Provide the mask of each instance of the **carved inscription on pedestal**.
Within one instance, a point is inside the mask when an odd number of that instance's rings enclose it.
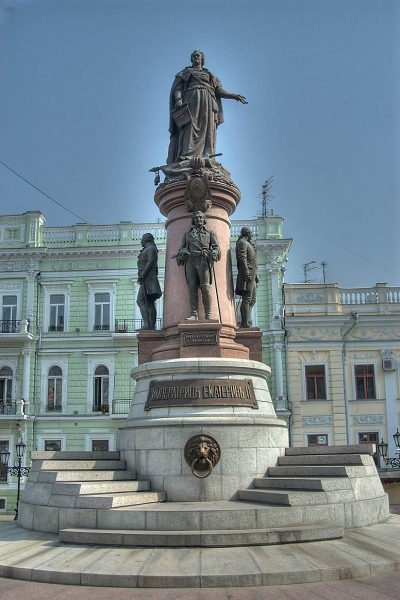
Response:
[[[208,380],[202,379],[195,380],[151,381],[147,401],[144,410],[148,411],[154,408],[160,408],[174,406],[247,406],[258,410],[258,404],[254,392],[252,381],[251,379],[212,379]]]
[[[211,345],[218,345],[218,331],[211,332],[203,331],[201,332],[183,332],[183,346]]]

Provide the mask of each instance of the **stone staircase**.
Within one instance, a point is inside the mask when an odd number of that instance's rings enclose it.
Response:
[[[120,460],[119,452],[98,452],[32,452],[32,468],[20,504],[22,513],[19,519],[21,525],[28,529],[57,532],[62,523],[74,520],[74,515],[81,515],[91,523],[95,510],[162,502],[166,500],[166,493],[151,491],[150,481],[136,480],[136,473],[127,471],[125,461]]]
[[[384,494],[371,454],[372,447],[355,446],[344,446],[296,448],[286,448],[285,456],[278,458],[278,466],[268,468],[268,476],[254,479],[254,489],[239,490],[239,499],[242,500],[267,503],[271,505],[293,506],[308,505],[325,505],[341,503],[351,503],[374,498]]]
[[[317,448],[288,448],[276,467],[269,467],[267,476],[255,479],[251,489],[238,490],[238,501],[202,502],[167,502],[164,492],[152,492],[148,481],[137,480],[135,474],[127,472],[118,452],[73,453],[33,453],[33,467],[20,506],[19,524],[28,529],[58,533],[61,541],[70,543],[136,547],[226,547],[281,544],[341,538],[344,530],[385,521],[389,516],[387,496],[384,492],[371,455],[372,446],[338,446]]]

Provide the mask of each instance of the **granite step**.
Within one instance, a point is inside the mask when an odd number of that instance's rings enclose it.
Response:
[[[122,492],[110,494],[101,494],[80,496],[76,499],[75,508],[78,509],[108,509],[117,507],[132,506],[158,502],[166,502],[166,492],[137,491],[139,492]]]
[[[100,510],[96,510],[96,520],[93,528],[109,530],[142,530],[158,532],[170,531],[237,530],[239,526],[243,529],[261,529],[281,527],[302,527],[316,524],[321,525],[331,524],[331,520],[328,513],[324,515],[319,514],[317,523],[314,515],[303,506],[267,505],[259,502],[239,500],[237,501],[190,502],[165,502]],[[83,521],[63,525],[65,528],[87,527],[87,523]]]
[[[54,483],[52,490],[52,495],[65,495],[69,496],[76,495],[89,495],[124,492],[131,492],[146,491],[150,490],[150,482],[143,480],[139,481],[131,480],[123,480],[121,481],[108,481],[86,482],[72,482]]]
[[[352,489],[350,480],[347,478],[327,478],[323,479],[319,478],[295,478],[285,477],[281,478],[275,477],[264,477],[260,478],[254,478],[254,484],[255,488],[303,490],[311,491],[316,490],[330,491],[333,490],[348,490]]]
[[[132,471],[119,470],[113,471],[98,471],[94,470],[88,471],[81,471],[77,470],[75,471],[49,471],[39,472],[37,481],[41,483],[67,482],[104,481],[113,481],[136,480],[136,472]]]
[[[296,447],[289,447],[285,449],[285,455],[288,456],[323,455],[328,454],[330,455],[345,454],[367,454],[372,455],[375,451],[374,444],[362,444],[358,445],[349,445],[327,446]]]
[[[362,456],[358,454],[351,454],[343,455],[340,454],[336,455],[313,455],[287,456],[279,457],[278,462],[279,466],[299,465],[304,466],[312,465],[323,466],[344,466],[351,465],[360,466],[369,465],[371,460],[369,457]]]
[[[74,461],[81,460],[87,461],[88,460],[120,460],[120,451],[33,451],[31,454],[31,460],[70,460]]]
[[[45,470],[58,471],[63,470],[67,471],[80,470],[126,470],[126,461],[122,460],[47,460],[33,462],[33,470]]]
[[[344,478],[348,476],[348,469],[351,468],[360,470],[359,476],[361,477],[365,475],[365,467],[326,466],[310,466],[293,465],[287,466],[268,467],[268,475],[272,477],[305,477],[328,478],[339,477]],[[357,476],[355,472],[353,476]]]
[[[156,531],[138,530],[123,531],[119,530],[97,530],[81,528],[62,529],[59,533],[60,541],[73,544],[134,547],[170,548],[187,547],[229,547],[283,544],[317,541],[342,538],[344,531],[342,527],[333,525],[314,525],[310,526],[257,529],[230,530],[182,531],[169,530],[160,532]]]
[[[264,490],[258,489],[238,490],[239,500],[255,502],[260,502],[277,505],[292,506],[305,506],[328,504],[327,494],[322,490],[309,492],[305,491]]]

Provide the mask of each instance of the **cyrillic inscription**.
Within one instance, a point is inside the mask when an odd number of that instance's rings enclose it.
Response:
[[[218,336],[217,332],[202,332],[193,333],[191,332],[183,332],[183,346],[211,345],[218,345]]]
[[[224,379],[206,380],[200,379],[198,380],[151,381],[147,401],[145,407],[146,411],[156,408],[175,406],[248,406],[258,410],[258,404],[254,392],[252,380]]]

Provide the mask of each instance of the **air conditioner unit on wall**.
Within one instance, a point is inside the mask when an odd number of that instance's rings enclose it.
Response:
[[[397,368],[397,361],[394,359],[383,359],[382,361],[382,365],[383,371],[395,371]]]

